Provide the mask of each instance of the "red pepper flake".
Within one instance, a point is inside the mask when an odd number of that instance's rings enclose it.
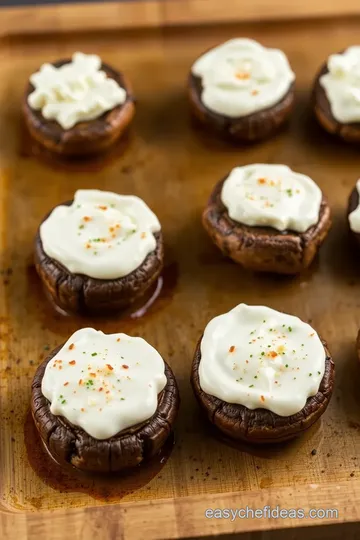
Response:
[[[69,383],[70,382],[65,382],[63,386],[67,386]]]
[[[91,248],[91,244],[87,243],[85,247],[87,248],[85,249],[90,249]]]
[[[85,412],[85,409],[83,408],[79,409],[82,411],[80,412]]]
[[[75,362],[77,361],[73,360],[69,362],[70,365],[74,365],[77,363]]]
[[[120,224],[116,224],[115,227],[116,229],[120,229],[121,227],[121,225]]]
[[[271,358],[276,358],[278,355],[279,354],[274,351],[270,351],[268,354],[268,356],[273,357]]]
[[[69,345],[69,350],[73,350],[75,347],[74,343],[73,343]]]
[[[316,334],[314,333],[309,334],[310,337],[312,337]]]
[[[108,394],[110,393],[110,392],[109,390],[104,393]]]
[[[109,227],[109,232],[113,233],[115,229],[113,228],[115,227]]]
[[[81,378],[78,383],[80,386],[82,385],[83,381]]]
[[[58,369],[61,370],[62,368],[61,364]]]
[[[261,394],[260,398],[263,403],[265,401],[265,397],[262,395]]]
[[[91,373],[88,374],[92,377],[96,377],[96,373],[91,372]]]
[[[124,364],[123,363],[122,368],[127,369],[129,368],[129,366]]]
[[[84,216],[83,219],[85,222],[88,222],[92,220],[92,217],[86,216]]]
[[[233,346],[230,346],[229,351],[231,353],[233,353],[235,350],[235,346],[231,345]]]
[[[117,342],[120,342],[122,340],[119,338],[117,338]]]
[[[116,238],[116,234],[114,232],[111,236],[113,239]]]
[[[277,383],[278,385],[278,381],[274,381],[276,385]]]
[[[251,95],[253,95],[254,96],[259,94],[259,91],[255,89],[253,91],[252,89]]]
[[[101,387],[97,390],[100,392],[103,391],[103,387]]]
[[[266,184],[267,182],[266,183],[266,178],[259,178],[258,180],[258,184]]]
[[[140,237],[141,235],[141,239],[144,239],[146,236],[146,232],[142,232],[144,233],[141,233]]]
[[[246,80],[250,78],[250,74],[246,72],[239,72],[235,74],[235,77],[240,80]]]
[[[99,205],[98,208],[105,211],[105,209],[106,211],[108,207],[103,205]]]
[[[107,368],[111,371],[114,369],[110,364],[106,364]]]
[[[247,365],[249,362],[249,360],[244,361],[246,362]]]

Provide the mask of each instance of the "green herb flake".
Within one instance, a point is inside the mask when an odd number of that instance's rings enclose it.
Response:
[[[92,353],[91,356],[94,356],[92,357],[97,356],[97,353],[96,352]]]
[[[285,364],[285,368],[288,368],[289,367],[288,364]]]
[[[309,373],[309,377],[313,376],[312,375],[312,373]]]
[[[61,404],[66,404],[66,399],[63,399],[61,402]]]
[[[254,387],[253,383],[252,385],[249,385],[249,388],[253,388]]]
[[[125,398],[121,397],[120,399],[121,401],[125,400]]]
[[[289,197],[292,197],[293,193],[292,189],[287,189],[286,192]]]
[[[292,332],[292,328],[290,325],[288,328],[289,333],[290,332]]]
[[[264,356],[265,354],[264,350],[262,353],[261,351],[261,356]]]
[[[78,228],[82,230],[83,228],[84,230],[84,224],[81,224]]]
[[[321,376],[321,372],[320,371],[317,372],[319,376],[320,374]]]

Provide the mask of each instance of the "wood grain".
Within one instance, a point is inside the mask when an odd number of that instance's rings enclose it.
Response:
[[[358,395],[359,371],[355,355],[355,340],[360,321],[360,290],[358,262],[347,236],[345,210],[347,197],[359,176],[358,150],[331,139],[314,123],[308,109],[312,79],[326,55],[357,42],[359,19],[343,21],[303,22],[187,28],[129,34],[111,33],[55,35],[7,40],[0,48],[2,75],[0,82],[0,327],[0,538],[12,539],[109,538],[187,538],[220,534],[245,534],[244,538],[256,538],[257,531],[291,528],[291,538],[302,538],[302,526],[317,525],[305,533],[310,538],[336,538],[326,526],[334,520],[209,520],[204,517],[206,507],[261,507],[265,506],[338,508],[342,534],[357,537],[360,501],[360,411]],[[168,360],[178,380],[182,401],[176,432],[176,444],[167,465],[149,483],[122,497],[94,499],[85,493],[67,491],[63,493],[43,482],[29,464],[24,442],[24,426],[28,408],[31,378],[48,347],[56,347],[81,325],[92,325],[108,332],[122,331],[146,337]],[[295,442],[272,449],[234,448],[217,439],[201,417],[188,381],[194,346],[208,320],[242,302],[263,303],[309,320],[327,341],[337,366],[336,388],[330,407],[317,427]],[[163,225],[169,267],[178,271],[178,279],[143,318],[133,322],[116,318],[102,322],[59,317],[48,305],[32,267],[32,242],[39,221],[50,208],[72,196],[75,189],[95,187],[139,195],[155,210]],[[316,263],[304,275],[291,279],[252,275],[222,257],[201,228],[200,215],[214,184],[235,165],[254,162],[284,163],[313,177],[329,197],[335,223]],[[124,71],[132,81],[138,99],[137,114],[126,152],[103,167],[76,172],[48,165],[29,155],[29,141],[23,138],[19,103],[29,75],[43,62],[71,54],[75,50],[99,53],[105,61]],[[200,52],[234,35],[247,35],[285,50],[297,75],[297,107],[287,130],[263,144],[240,148],[230,147],[195,129],[190,122],[184,85],[190,65]],[[260,538],[275,538],[271,531]]]
[[[244,0],[194,0],[132,0],[120,2],[101,2],[88,4],[27,6],[12,8],[1,8],[0,36],[46,33],[57,31],[63,33],[76,30],[81,31],[93,31],[138,28],[156,28],[177,25],[192,25],[214,23],[221,23],[323,17],[356,15],[360,13],[360,3],[356,0],[294,0],[290,2],[286,0]]]

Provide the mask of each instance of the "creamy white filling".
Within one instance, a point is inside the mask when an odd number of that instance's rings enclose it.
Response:
[[[72,61],[58,68],[48,63],[42,65],[39,71],[30,76],[30,81],[35,90],[28,96],[28,105],[35,110],[40,110],[45,119],[57,121],[63,129],[69,129],[79,122],[92,120],[98,118],[104,113],[125,102],[126,98],[126,92],[113,78],[108,78],[105,72],[100,69],[102,63],[101,58],[96,55],[87,55],[79,52],[72,55]]]
[[[166,385],[165,367],[163,359],[157,351],[143,339],[138,337],[131,337],[121,333],[108,335],[90,328],[83,328],[72,335],[61,349],[47,364],[42,382],[42,393],[50,402],[50,409],[53,414],[62,416],[75,425],[80,427],[95,439],[107,439],[126,429],[149,419],[156,411],[158,404],[158,395]]]
[[[356,187],[359,198],[359,202],[357,208],[352,211],[348,216],[350,228],[353,232],[358,233],[360,233],[360,179],[356,182]]]
[[[59,262],[72,273],[84,275],[100,279],[115,279],[128,275],[142,264],[149,253],[156,249],[156,239],[153,233],[160,231],[160,224],[157,218],[143,200],[135,196],[119,195],[114,193],[96,190],[80,190],[75,193],[73,203],[69,206],[60,205],[53,210],[49,216],[40,226],[40,236],[45,253],[51,258]]]
[[[331,55],[328,59],[327,66],[328,72],[320,77],[320,83],[324,89],[330,104],[332,114],[337,121],[343,123],[360,122],[360,46],[353,46],[346,49],[344,53]]]
[[[230,117],[241,117],[275,105],[285,96],[295,78],[286,56],[281,50],[265,48],[255,41],[243,38],[238,38],[226,42],[212,49],[201,56],[192,66],[192,74],[201,78],[202,86],[201,100],[207,108],[217,113]]]
[[[229,403],[239,404],[251,409],[261,408],[269,410],[281,416],[287,416],[298,413],[304,406],[307,399],[317,393],[325,370],[325,351],[319,336],[311,326],[294,316],[288,315],[263,306],[250,306],[240,304],[229,312],[219,316],[210,321],[205,330],[201,343],[201,359],[199,367],[200,385],[203,391]]]
[[[322,198],[322,192],[315,182],[307,176],[293,171],[285,165],[261,164],[253,164],[245,166],[233,168],[222,186],[221,199],[228,211],[230,217],[237,222],[250,226],[269,226],[281,231],[288,229],[298,232],[304,232],[319,221],[319,215]]]

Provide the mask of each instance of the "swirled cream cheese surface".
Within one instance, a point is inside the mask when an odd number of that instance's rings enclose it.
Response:
[[[201,56],[192,66],[192,75],[201,78],[202,88],[201,99],[204,105],[212,111],[233,118],[247,115],[277,104],[289,90],[295,78],[285,54],[280,50],[266,48],[252,39],[238,38],[226,42],[212,49]]]
[[[360,46],[352,46],[347,49],[341,54],[336,54],[329,56],[327,64],[328,72],[321,76],[319,81],[325,92],[330,104],[332,114],[337,121],[343,123],[360,122]]]
[[[45,119],[57,121],[64,130],[69,129],[79,122],[93,120],[99,117],[104,113],[125,102],[126,98],[126,92],[114,79],[107,77],[106,73],[100,69],[102,64],[101,58],[96,55],[88,55],[77,52],[72,57],[72,61],[60,67],[56,67],[48,63],[43,64],[38,72],[31,75],[30,82],[35,89],[28,95],[28,105],[35,110],[40,110]]]
[[[50,402],[50,409],[53,414],[62,416],[75,425],[80,427],[95,439],[107,439],[126,429],[151,418],[158,406],[158,395],[164,388],[167,382],[164,361],[158,352],[142,338],[129,336],[121,333],[108,335],[90,328],[83,328],[72,335],[61,349],[47,364],[42,382],[42,393]]]
[[[356,184],[356,188],[359,198],[359,202],[357,208],[355,209],[350,213],[348,217],[351,230],[356,233],[360,233],[360,179],[359,179]]]
[[[263,306],[251,306],[240,304],[229,312],[219,316],[210,321],[205,330],[201,343],[201,358],[199,368],[200,385],[203,391],[229,403],[239,404],[251,409],[262,408],[267,409],[281,416],[288,416],[299,412],[304,406],[307,399],[317,393],[325,370],[325,350],[318,335],[311,326],[294,316],[284,314]]]
[[[73,203],[69,206],[63,205],[57,206],[40,226],[40,237],[44,252],[51,258],[59,262],[72,273],[80,274],[99,279],[114,279],[123,277],[129,274],[141,265],[149,253],[156,249],[156,240],[154,233],[160,231],[161,227],[157,218],[143,200],[135,196],[122,195],[98,190],[79,190],[75,193]]]
[[[221,199],[228,211],[230,217],[237,222],[250,226],[269,226],[281,231],[288,229],[298,232],[304,232],[310,227],[318,222],[322,196],[322,192],[315,182],[307,176],[293,171],[285,165],[261,164],[252,164],[246,166],[234,168],[224,182],[221,194]]]

